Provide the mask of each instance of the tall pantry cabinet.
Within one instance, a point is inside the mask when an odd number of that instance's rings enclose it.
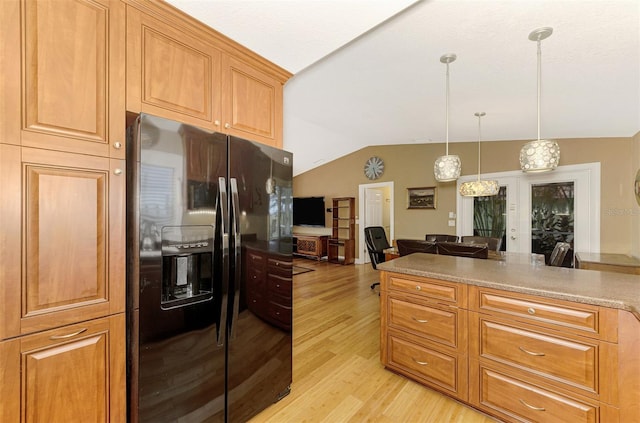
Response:
[[[0,342],[0,422],[67,421],[115,422],[125,420],[125,221],[125,119],[124,114],[125,4],[116,0],[35,1],[4,0],[0,5],[0,181]]]

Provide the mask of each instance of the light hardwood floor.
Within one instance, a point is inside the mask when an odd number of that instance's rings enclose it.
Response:
[[[293,379],[291,394],[253,418],[250,423],[349,422],[417,423],[428,422],[490,423],[495,420],[432,390],[384,369],[379,360],[379,315],[380,309],[378,291],[372,292],[369,285],[378,278],[378,273],[369,265],[341,265],[296,258],[293,264],[315,270],[294,276]]]

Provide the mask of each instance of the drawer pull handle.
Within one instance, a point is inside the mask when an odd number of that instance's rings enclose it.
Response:
[[[417,285],[419,286],[416,286],[416,290],[419,291],[421,290],[421,286]]]
[[[429,364],[429,363],[424,361],[420,361],[412,357],[412,358],[417,364],[425,366]]]
[[[534,356],[545,356],[545,353],[535,352],[529,351],[524,348],[520,346],[521,347],[518,347],[521,351],[527,354]]]
[[[524,400],[520,399],[519,400],[521,404],[522,402],[522,404],[530,409],[537,411],[545,411],[547,410],[543,407],[536,407],[526,403]]]
[[[412,319],[417,322],[420,323],[428,323],[428,320],[424,319],[417,319],[417,318],[412,316]]]
[[[65,339],[71,338],[80,334],[88,330],[86,329],[88,328],[84,328],[70,334],[62,335],[56,335],[50,336],[51,341],[52,340],[56,340]]]
[[[532,315],[533,315],[537,312],[536,311],[535,309],[530,307],[531,308],[528,308],[527,312]]]

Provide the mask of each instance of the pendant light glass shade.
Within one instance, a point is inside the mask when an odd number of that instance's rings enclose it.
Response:
[[[493,180],[481,180],[480,175],[480,156],[481,124],[481,117],[485,116],[486,112],[476,112],[475,114],[478,118],[478,177],[476,181],[465,182],[461,184],[459,191],[462,196],[476,197],[497,195],[499,191],[499,185],[497,181]]]
[[[538,139],[527,143],[522,147],[519,158],[521,169],[525,172],[543,172],[553,170],[558,166],[560,155],[560,149],[558,143],[554,140],[540,139],[540,114],[541,92],[541,40],[549,37],[552,33],[553,29],[549,27],[543,27],[532,31],[529,35],[529,40],[537,42],[537,125]]]
[[[461,164],[459,156],[455,155],[449,155],[448,149],[449,131],[449,63],[455,61],[457,56],[454,54],[446,54],[440,57],[440,61],[446,65],[446,151],[446,155],[437,158],[434,165],[434,173],[436,181],[441,182],[456,181],[460,175],[461,169]]]

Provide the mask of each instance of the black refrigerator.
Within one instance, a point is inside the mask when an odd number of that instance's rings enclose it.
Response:
[[[141,113],[128,128],[127,235],[127,258],[128,412],[130,422],[243,422],[289,393],[292,374],[292,154],[264,145]]]

